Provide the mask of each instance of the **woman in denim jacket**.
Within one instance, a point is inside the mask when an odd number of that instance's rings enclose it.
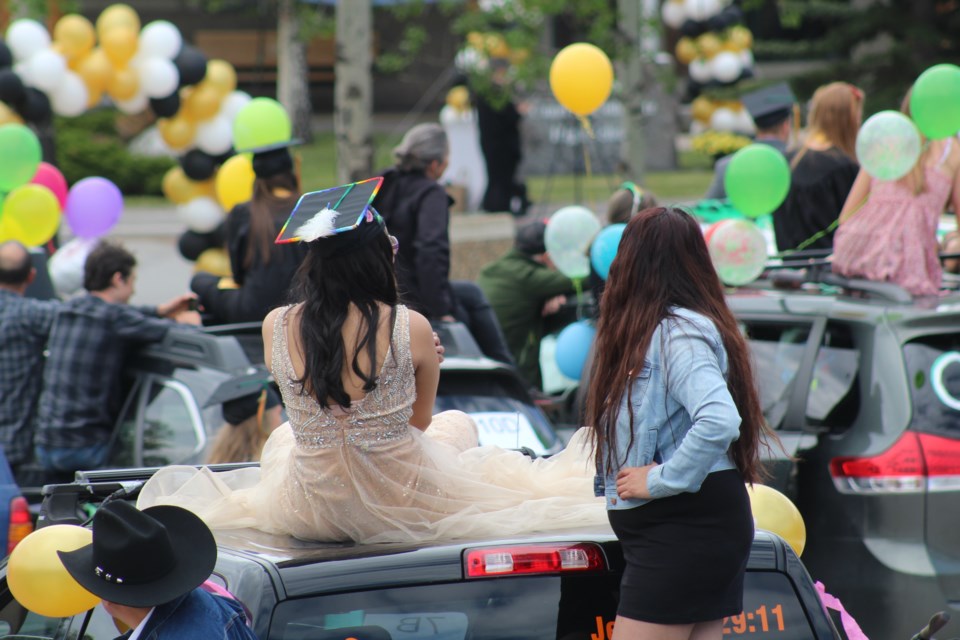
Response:
[[[753,519],[744,483],[756,481],[760,472],[758,450],[765,428],[745,342],[727,305],[698,223],[688,214],[675,208],[653,208],[639,213],[627,226],[611,269],[601,306],[587,408],[588,423],[595,426],[598,474],[612,527],[621,542],[626,563],[613,639],[721,639],[723,617],[742,612],[743,576],[753,536]]]

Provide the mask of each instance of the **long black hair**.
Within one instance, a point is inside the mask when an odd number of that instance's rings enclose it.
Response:
[[[323,239],[308,244],[308,252],[297,274],[296,294],[302,302],[300,325],[300,340],[305,362],[303,377],[295,381],[301,385],[301,393],[311,395],[325,408],[335,404],[348,408],[351,404],[350,396],[344,389],[342,378],[343,368],[348,361],[342,332],[351,304],[359,310],[362,319],[358,326],[356,347],[349,360],[352,370],[363,382],[363,390],[370,393],[377,385],[377,334],[382,304],[391,307],[391,328],[398,299],[397,286],[393,266],[393,249],[386,233],[380,233],[372,240],[343,255],[323,256]],[[359,355],[365,349],[369,358],[369,371],[364,371],[360,366]]]

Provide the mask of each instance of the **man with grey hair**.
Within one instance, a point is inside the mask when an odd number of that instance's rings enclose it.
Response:
[[[33,440],[33,423],[41,387],[46,343],[59,306],[59,302],[30,299],[23,295],[36,276],[27,247],[16,240],[0,243],[0,444],[15,474],[19,476],[20,468],[32,458]]]

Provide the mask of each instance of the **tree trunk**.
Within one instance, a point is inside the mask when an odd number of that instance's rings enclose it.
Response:
[[[373,172],[373,149],[371,131],[372,97],[372,13],[371,0],[341,0],[337,3],[336,16],[336,51],[334,105],[334,128],[337,148],[338,176],[341,183],[348,183],[370,177]]]
[[[306,44],[300,36],[297,14],[297,0],[280,0],[278,4],[277,48],[277,91],[278,101],[284,106],[291,118],[294,136],[308,142],[312,137],[311,124],[312,109],[310,95],[309,78],[306,60]]]
[[[619,64],[618,72],[621,86],[624,111],[623,121],[624,131],[623,144],[621,148],[621,160],[625,178],[642,185],[645,171],[643,102],[644,79],[641,43],[641,11],[640,0],[618,0],[618,27],[629,43],[626,54]]]

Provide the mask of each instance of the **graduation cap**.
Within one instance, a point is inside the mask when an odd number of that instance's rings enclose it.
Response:
[[[289,151],[289,147],[303,144],[300,139],[292,139],[255,148],[240,150],[241,154],[248,152],[253,154],[252,163],[255,175],[259,178],[268,178],[286,172],[293,171],[294,165],[292,156]]]
[[[353,247],[364,244],[383,232],[384,221],[371,205],[383,182],[383,177],[376,177],[358,182],[304,194],[299,200],[276,240],[277,244],[296,242],[320,242],[323,253],[328,256],[345,254]]]
[[[758,129],[769,129],[781,123],[791,117],[796,99],[787,83],[779,83],[743,95],[740,100],[749,113]]]
[[[237,425],[252,417],[260,414],[264,411],[280,404],[280,398],[270,385],[273,379],[271,374],[266,368],[261,366],[246,374],[228,379],[220,384],[213,392],[204,404],[204,408],[220,404],[223,418],[227,422],[233,425]]]

